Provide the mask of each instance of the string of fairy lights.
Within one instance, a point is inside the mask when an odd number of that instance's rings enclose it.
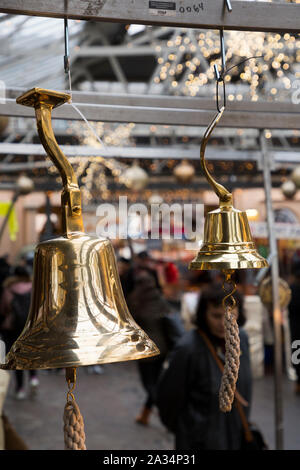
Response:
[[[272,100],[274,96],[280,93],[280,100],[289,100],[292,81],[300,77],[300,34],[292,35],[287,33],[283,35],[260,32],[249,32],[230,31],[225,32],[227,51],[226,55],[227,67],[235,65],[249,57],[261,57],[252,59],[232,70],[225,78],[226,82],[235,84],[227,99],[240,101],[244,99],[256,101],[260,98],[267,100]],[[214,31],[198,32],[194,30],[182,30],[167,41],[167,51],[156,59],[158,65],[154,79],[154,84],[167,83],[170,94],[190,96],[200,96],[207,93],[206,85],[214,85],[215,80],[214,69],[215,64],[220,65],[220,44],[218,32]]]
[[[226,47],[226,64],[228,69],[250,57],[257,56],[232,69],[225,77],[227,88],[227,97],[229,101],[237,100],[290,101],[293,81],[300,78],[300,34],[280,34],[256,32],[225,31]],[[218,31],[203,31],[176,28],[163,47],[157,44],[155,46],[157,53],[157,66],[152,78],[154,94],[156,85],[165,94],[195,97],[211,95],[211,99],[215,99],[215,83],[214,64],[220,65],[220,43]],[[72,159],[77,176],[80,180],[84,204],[92,200],[94,191],[104,200],[110,197],[105,169],[110,171],[115,180],[130,188],[132,184],[131,178],[134,173],[127,172],[128,166],[114,158],[92,157],[87,161],[79,156]],[[106,147],[136,145],[131,133],[136,124],[113,124],[97,122],[91,124]],[[69,131],[74,135],[81,136],[81,144],[96,147],[102,146],[88,127],[82,132],[83,122],[71,122]],[[266,130],[266,138],[272,138],[272,131]],[[151,134],[155,134],[156,126],[150,126]],[[49,171],[56,173],[55,167],[51,167]],[[300,3],[298,0],[292,3]]]

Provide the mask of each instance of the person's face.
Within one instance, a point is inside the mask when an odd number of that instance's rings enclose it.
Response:
[[[118,261],[118,265],[119,275],[123,275],[124,274],[128,271],[129,267],[127,264],[121,261]]]
[[[222,339],[225,337],[224,320],[225,313],[224,309],[222,305],[217,306],[213,305],[215,304],[209,303],[207,308],[206,317],[207,325],[212,335]],[[236,307],[233,311],[233,313],[237,315],[238,312]]]
[[[157,264],[154,260],[148,259],[146,263],[145,263],[148,268],[151,269],[155,270],[157,266]]]

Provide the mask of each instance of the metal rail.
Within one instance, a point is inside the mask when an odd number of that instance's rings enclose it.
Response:
[[[175,0],[171,1],[141,0],[71,0],[65,3],[60,0],[43,1],[39,0],[0,0],[0,12],[14,14],[99,21],[116,22],[128,24],[145,24],[204,29],[214,29],[275,32],[300,32],[300,6],[296,4],[242,1],[232,0],[229,10],[226,3],[219,0]]]

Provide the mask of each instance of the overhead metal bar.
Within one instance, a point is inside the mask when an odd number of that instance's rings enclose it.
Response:
[[[73,91],[72,96],[74,103],[113,105],[154,107],[165,108],[176,108],[200,110],[215,110],[216,106],[215,101],[211,99],[178,96],[160,95],[149,95],[125,93],[82,92],[77,91]],[[239,111],[243,112],[248,111],[257,112],[292,113],[299,115],[299,106],[291,102],[269,101],[248,101],[244,100],[240,101],[236,100],[232,101],[228,101],[226,111]],[[20,94],[25,93],[28,89],[20,88],[6,89],[6,98],[17,98]]]
[[[61,145],[60,147],[66,155],[70,157],[75,156],[95,156],[125,158],[137,158],[154,159],[158,158],[169,159],[185,159],[183,158],[199,160],[199,146],[194,146],[180,148],[179,146],[172,147],[170,146],[144,147],[140,146],[134,147],[116,147],[112,146],[106,147],[95,147],[83,145]],[[254,160],[260,157],[260,151],[244,151],[208,148],[207,154],[208,158],[217,159],[230,159],[242,161]],[[15,155],[44,155],[45,153],[43,146],[39,144],[13,143],[0,143],[0,154],[4,154],[11,153]],[[14,164],[5,165],[0,163],[0,169],[9,168]]]
[[[78,49],[74,48],[74,52],[72,52],[72,56],[73,62],[76,58],[83,57],[113,57],[146,56],[155,56],[160,53],[160,49],[158,52],[154,46],[140,46],[136,47],[126,44],[119,46],[110,46],[112,45],[104,46],[82,46]]]
[[[75,19],[98,21],[116,22],[128,24],[140,24],[161,25],[178,27],[233,30],[283,32],[300,32],[300,6],[296,4],[242,1],[231,0],[232,11],[228,10],[225,2],[218,0],[205,0],[201,1],[187,0],[160,1],[142,0],[72,0],[65,2],[58,0],[21,0],[0,0],[0,12],[25,15]]]
[[[195,126],[207,126],[207,123],[212,119],[214,111],[206,110],[175,108],[145,107],[141,106],[107,105],[97,104],[75,103],[89,121],[109,122],[120,123],[127,122],[151,124]],[[300,123],[299,114],[293,113],[259,112],[232,111],[228,109],[219,124],[219,127],[240,128],[250,128],[265,129],[267,124],[269,129],[300,129]],[[34,109],[18,105],[12,100],[7,100],[5,104],[0,104],[0,115],[22,117],[34,118]],[[56,108],[53,112],[53,119],[76,120],[82,120],[81,116],[76,111],[70,104],[66,104],[62,107]]]
[[[72,158],[80,156],[89,158],[94,157],[114,158],[147,159],[155,160],[162,159],[164,160],[169,159],[180,160],[184,159],[191,160],[199,160],[199,146],[191,146],[187,148],[161,146],[153,148],[149,147],[97,147],[72,145],[62,145],[61,147],[66,156],[68,156],[72,163]],[[247,161],[260,162],[261,158],[261,151],[237,150],[229,150],[221,148],[208,147],[207,152],[207,156],[208,160],[240,161],[238,162]],[[22,155],[39,156],[45,153],[42,145],[36,144],[14,144],[0,143],[0,154],[12,153],[15,155]],[[53,164],[49,161],[31,161],[33,162],[15,163],[0,163],[0,173],[8,173],[40,168],[47,168]],[[285,152],[281,151],[269,151],[269,156],[275,164],[294,164],[300,162],[300,152],[294,151],[289,151]]]

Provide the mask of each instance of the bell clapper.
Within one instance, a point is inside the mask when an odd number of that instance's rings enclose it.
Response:
[[[225,328],[225,362],[219,395],[219,400],[220,410],[224,412],[229,412],[231,409],[235,394],[240,362],[240,345],[239,330],[237,322],[237,315],[233,311],[236,306],[236,302],[233,296],[236,290],[236,284],[232,278],[233,270],[223,270],[225,277],[223,285],[223,288],[226,294],[226,290],[225,284],[229,284],[232,288],[230,292],[225,295],[223,301],[223,305],[225,312],[224,326]]]
[[[77,369],[74,367],[70,368],[66,368],[66,380],[68,385],[67,400],[64,411],[64,434],[65,450],[86,450],[85,441],[84,422],[78,406],[75,400],[74,392],[76,385]]]

